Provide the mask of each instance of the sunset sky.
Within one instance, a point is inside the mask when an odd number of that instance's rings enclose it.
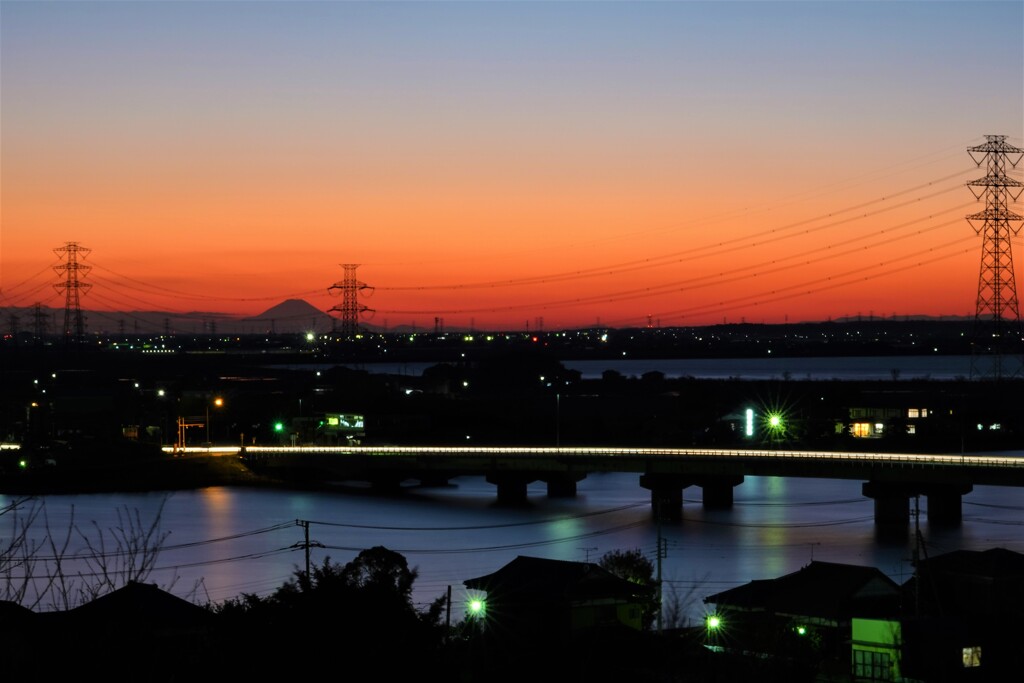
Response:
[[[90,249],[83,308],[113,311],[209,311],[253,316],[288,298],[302,298],[323,311],[341,304],[327,289],[343,277],[342,263],[357,264],[369,324],[465,327],[503,329],[764,322],[823,320],[851,315],[973,315],[982,243],[964,216],[980,210],[965,182],[984,175],[965,150],[995,133],[1024,148],[1024,2],[736,2],[245,2],[0,2],[0,306],[63,306],[55,250],[70,241]]]

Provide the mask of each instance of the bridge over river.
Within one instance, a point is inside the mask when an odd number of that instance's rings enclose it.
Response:
[[[975,485],[1024,486],[1024,458],[1011,455],[958,455],[738,449],[486,446],[248,446],[243,447],[165,448],[179,455],[216,453],[241,457],[251,469],[306,481],[362,481],[381,488],[395,488],[412,479],[424,485],[441,485],[458,476],[482,476],[496,487],[498,501],[511,503],[525,501],[529,483],[545,481],[549,496],[575,496],[577,484],[589,474],[605,472],[638,473],[640,486],[651,491],[652,511],[663,518],[680,518],[684,488],[700,486],[705,508],[731,508],[734,487],[743,483],[745,476],[765,476],[862,480],[862,493],[874,501],[875,522],[879,524],[906,524],[910,518],[910,498],[925,495],[929,523],[960,523],[962,496],[970,493]]]

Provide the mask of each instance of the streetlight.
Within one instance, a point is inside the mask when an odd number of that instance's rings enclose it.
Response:
[[[786,417],[781,411],[772,411],[765,416],[764,421],[768,437],[773,445],[777,445],[786,436],[786,432],[788,427]]]
[[[210,415],[209,404],[208,403],[206,406],[206,441],[207,447],[211,445]],[[221,397],[217,397],[212,400],[215,407],[222,407],[224,402]]]

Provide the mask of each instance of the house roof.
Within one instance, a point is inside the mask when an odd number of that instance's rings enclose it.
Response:
[[[131,582],[120,588],[67,612],[73,618],[163,626],[187,626],[200,624],[213,615],[209,611],[163,590],[155,585],[137,582]]]
[[[527,595],[531,598],[545,597],[572,600],[605,597],[631,599],[645,594],[645,587],[621,578],[593,563],[565,561],[523,556],[519,556],[494,573],[463,581],[467,588],[506,595]]]
[[[958,550],[919,561],[923,569],[938,572],[996,579],[1019,578],[1024,577],[1024,555],[1004,548],[992,548],[984,551],[966,550]]]
[[[9,627],[13,625],[20,625],[35,617],[35,613],[30,609],[12,601],[0,601],[0,627]]]
[[[853,616],[851,610],[856,605],[859,616],[867,616],[885,609],[890,604],[895,607],[900,592],[897,584],[878,569],[872,567],[816,561],[812,562],[800,570],[774,579],[756,580],[741,586],[705,597],[703,602],[739,609],[798,615],[831,619],[841,619]]]

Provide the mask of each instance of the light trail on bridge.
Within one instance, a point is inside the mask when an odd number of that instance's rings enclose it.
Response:
[[[836,461],[876,462],[889,464],[902,463],[921,465],[950,465],[978,467],[1024,468],[1024,458],[1019,455],[984,455],[932,454],[754,449],[650,448],[605,447],[465,446],[254,446],[163,447],[164,452],[180,455],[197,454],[225,455],[264,454],[313,454],[365,456],[369,455],[394,456],[507,456],[565,457],[582,456],[668,458],[789,459]]]

